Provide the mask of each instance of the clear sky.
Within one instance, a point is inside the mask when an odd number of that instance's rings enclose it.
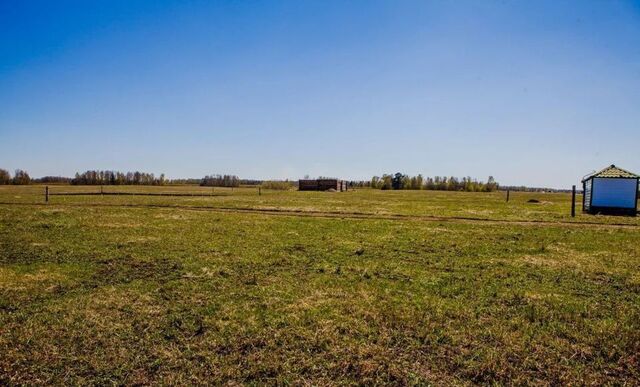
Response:
[[[500,183],[565,188],[577,183],[583,175],[612,163],[640,173],[640,3],[620,1],[325,1],[63,1],[24,1],[0,1],[0,168],[26,168],[32,176],[69,175],[88,169],[138,170],[175,177],[199,177],[212,173],[233,173],[245,178],[299,178],[306,174],[368,180],[372,175],[399,171],[410,174],[469,176],[485,179],[492,174]]]

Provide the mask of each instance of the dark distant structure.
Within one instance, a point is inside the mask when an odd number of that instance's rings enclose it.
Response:
[[[590,214],[630,215],[635,217],[637,213],[638,187],[640,176],[613,165],[612,165],[598,172],[588,175],[582,180],[584,192],[583,199],[583,211]]]
[[[299,181],[299,191],[327,191],[332,189],[339,192],[347,191],[347,181],[336,179],[303,179]]]

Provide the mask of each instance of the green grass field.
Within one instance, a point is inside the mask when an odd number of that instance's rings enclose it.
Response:
[[[0,187],[0,384],[220,384],[368,384],[375,383],[452,385],[479,384],[640,384],[640,218],[582,215],[571,219],[569,194],[513,193],[507,204],[502,193],[470,193],[419,191],[388,192],[368,190],[340,193],[258,191],[252,188],[231,189],[190,187],[105,187],[105,191],[205,193],[211,197],[129,196],[51,196],[45,205],[42,186]],[[99,187],[53,186],[52,192],[99,192]]]

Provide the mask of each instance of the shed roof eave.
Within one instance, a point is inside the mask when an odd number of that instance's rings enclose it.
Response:
[[[611,166],[605,168],[598,172],[595,172],[587,176],[582,179],[582,183],[594,178],[598,177],[599,178],[624,178],[639,179],[640,176],[626,170],[618,167],[612,164]]]

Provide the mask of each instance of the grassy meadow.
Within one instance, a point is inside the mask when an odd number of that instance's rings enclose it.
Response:
[[[465,385],[476,384],[589,384],[640,385],[640,218],[582,215],[570,218],[570,194],[512,193],[508,204],[503,193],[360,190],[342,193],[261,191],[254,188],[148,187],[104,187],[105,192],[198,193],[212,196],[52,196],[45,205],[42,186],[0,186],[0,384],[310,384],[314,385],[355,384]],[[100,187],[52,186],[51,192],[99,192]]]

